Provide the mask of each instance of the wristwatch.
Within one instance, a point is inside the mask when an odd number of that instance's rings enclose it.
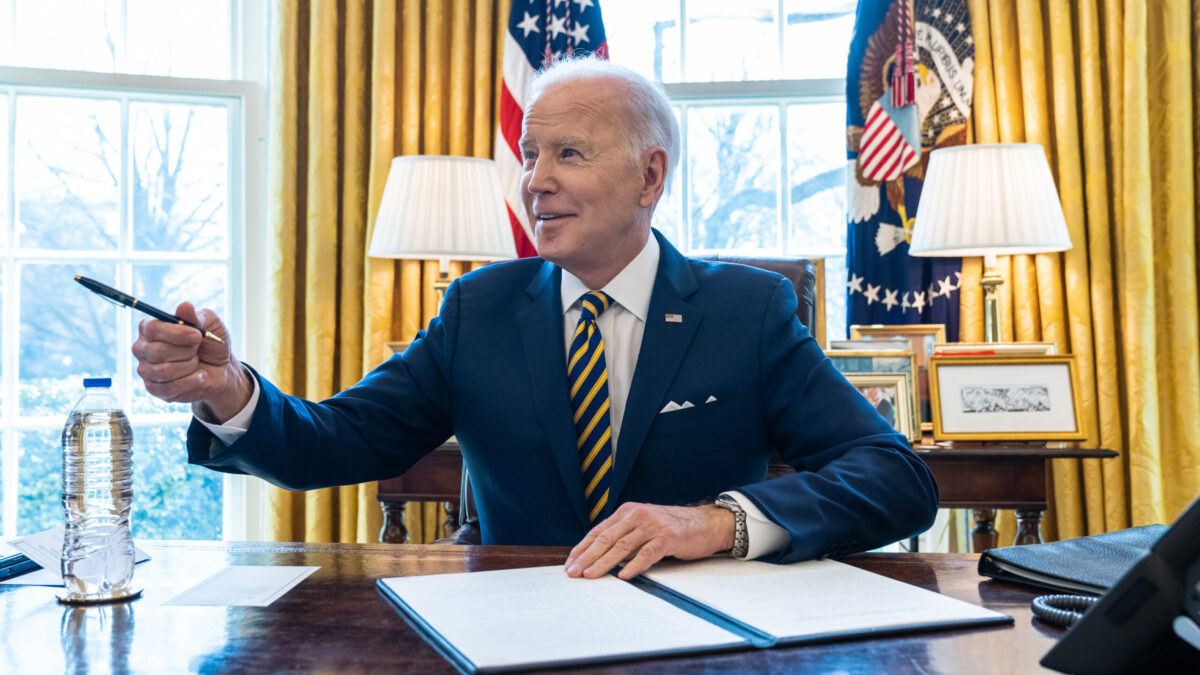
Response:
[[[735,520],[735,529],[733,546],[729,554],[733,558],[744,558],[748,552],[748,537],[745,511],[733,497],[722,494],[716,500],[715,505],[733,513]]]

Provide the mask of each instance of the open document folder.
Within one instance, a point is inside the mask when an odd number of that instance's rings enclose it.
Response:
[[[376,584],[450,661],[465,672],[487,672],[570,665],[685,652],[760,647],[881,633],[1012,622],[1008,616],[828,559],[785,565],[717,558],[694,562],[664,562],[630,583],[611,576],[593,580],[568,578],[561,566],[383,579]]]

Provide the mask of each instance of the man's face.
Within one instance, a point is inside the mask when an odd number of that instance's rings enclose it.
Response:
[[[650,216],[657,195],[654,189],[646,190],[644,167],[627,155],[624,135],[625,113],[621,102],[625,87],[618,80],[606,78],[553,84],[529,105],[524,118],[521,148],[523,156],[522,197],[534,230],[535,244],[540,256],[555,263],[584,280],[599,279],[604,283],[620,270],[640,251],[649,232]]]

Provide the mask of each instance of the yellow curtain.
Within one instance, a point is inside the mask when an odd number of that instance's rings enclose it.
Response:
[[[1058,186],[1073,246],[1067,253],[1002,258],[1001,324],[1008,339],[1052,341],[1077,357],[1088,445],[1115,449],[1122,454],[1114,460],[1057,460],[1052,464],[1050,510],[1043,522],[1043,537],[1053,540],[1172,520],[1200,491],[1200,341],[1198,337],[1197,238],[1200,142],[1200,0],[970,0],[975,51],[974,143],[1029,142],[1043,144]],[[982,339],[979,259],[964,260],[961,340]],[[1016,536],[1011,512],[997,519],[1002,543]]]
[[[389,341],[408,341],[437,313],[436,300],[430,282],[437,274],[437,262],[370,260],[365,254],[392,157],[403,154],[491,155],[499,77],[499,51],[510,0],[275,0],[272,9],[272,59],[269,133],[270,311],[279,321],[272,331],[266,373],[285,392],[319,401],[351,385],[387,356]],[[297,493],[268,487],[268,537],[280,541],[377,542],[382,517],[373,483]],[[440,535],[441,506],[412,504],[405,519],[413,542],[431,541]],[[453,263],[452,277],[469,270],[469,264]]]

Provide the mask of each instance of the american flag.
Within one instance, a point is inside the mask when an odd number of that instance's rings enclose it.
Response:
[[[531,226],[525,213],[520,193],[522,162],[519,144],[525,102],[534,73],[562,54],[577,55],[592,53],[607,59],[608,50],[599,7],[595,0],[513,0],[503,52],[503,77],[500,99],[499,124],[494,154],[504,189],[518,257],[536,256]]]

